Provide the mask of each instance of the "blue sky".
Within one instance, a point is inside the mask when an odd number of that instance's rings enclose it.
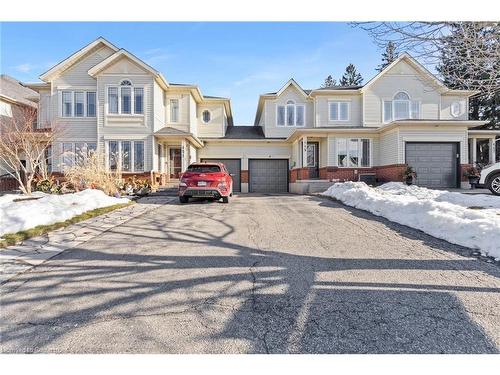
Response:
[[[304,88],[315,88],[320,86],[326,76],[331,73],[338,80],[349,63],[354,63],[366,81],[375,75],[381,53],[364,31],[341,22],[315,23],[296,22],[292,23],[223,23],[217,22],[195,23],[152,22],[144,23],[129,23],[107,22],[75,23],[1,23],[0,71],[24,82],[37,82],[39,75],[55,64],[101,35],[119,47],[125,48],[160,71],[169,82],[198,84],[205,95],[230,96],[232,103],[235,125],[253,124],[259,94],[277,90],[292,77]]]

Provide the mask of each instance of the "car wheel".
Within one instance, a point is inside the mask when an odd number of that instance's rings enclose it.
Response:
[[[489,179],[488,187],[491,192],[495,195],[500,195],[500,174],[496,174]]]
[[[180,196],[179,199],[180,203],[183,204],[188,203],[189,199],[189,197],[184,196]]]
[[[229,203],[229,196],[226,196],[222,197],[222,202],[225,203]]]

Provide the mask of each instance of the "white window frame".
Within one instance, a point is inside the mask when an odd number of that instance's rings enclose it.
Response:
[[[382,99],[382,123],[389,123],[395,121],[401,120],[405,120],[420,119],[421,117],[421,100],[412,100],[411,96],[405,91],[400,90],[395,93],[391,99]],[[408,118],[395,119],[395,102],[408,102]],[[391,103],[391,118],[388,120],[385,119],[386,115],[385,106],[386,101]],[[409,99],[407,100],[397,100],[393,99],[400,93],[403,93],[407,95]],[[418,108],[418,112],[417,117],[412,117],[412,108],[413,104],[417,104]]]
[[[347,169],[345,168],[356,169],[368,169],[373,167],[373,138],[343,137],[337,137],[335,143],[335,161],[338,168],[342,168]],[[343,166],[339,165],[338,161],[339,153],[339,149],[338,145],[340,139],[346,142],[347,160],[347,166]],[[363,140],[369,140],[369,166],[361,166],[360,163],[361,160],[360,153],[362,157],[362,149],[361,145]],[[351,151],[349,145],[351,140],[357,140],[358,147],[358,151],[357,155],[358,159],[358,166],[351,166],[351,161],[350,157]]]
[[[131,85],[105,85],[105,114],[111,116],[144,117],[146,109],[146,91],[144,86],[140,85],[134,85],[129,79],[125,79],[120,82],[128,81],[131,82]],[[113,113],[109,112],[109,88],[116,88],[118,92],[118,113]],[[129,88],[131,91],[131,100],[130,105],[131,109],[130,113],[122,113],[122,88]],[[142,113],[135,113],[135,89],[137,88],[142,89]]]
[[[453,118],[456,118],[460,116],[462,111],[461,108],[462,107],[460,102],[459,101],[455,101],[451,103],[450,108],[450,113]],[[457,106],[458,108],[458,110],[455,114],[454,107]]]
[[[202,123],[207,124],[209,124],[212,120],[212,113],[211,111],[207,109],[203,109],[201,113],[201,117]],[[209,113],[209,120],[207,121],[204,120],[204,113],[207,112]]]
[[[97,96],[97,91],[95,90],[81,89],[83,90],[76,89],[66,90],[61,90],[60,99],[61,109],[60,114],[62,118],[79,118],[77,119],[85,118],[96,118],[97,114],[98,101]],[[75,108],[76,104],[76,93],[83,93],[83,116],[76,116],[76,112]],[[91,116],[88,115],[87,105],[88,105],[88,93],[94,93],[95,97],[95,115]],[[64,110],[64,93],[69,93],[71,100],[71,115],[65,115]]]
[[[97,92],[95,91],[86,91],[84,92],[85,98],[85,109],[84,107],[85,113],[85,117],[88,117],[93,118],[97,117]],[[89,115],[88,112],[88,103],[89,105],[88,97],[92,92],[94,95],[95,100],[94,103],[94,115]]]
[[[276,110],[275,114],[276,124],[277,127],[286,127],[290,128],[295,127],[305,127],[306,121],[306,105],[301,103],[298,104],[293,101],[292,100],[290,104],[288,100],[285,104],[280,104],[276,103]],[[288,125],[288,106],[294,105],[294,114],[293,125]],[[303,124],[298,126],[297,121],[297,108],[302,106],[303,110]],[[279,124],[278,120],[279,112],[279,107],[284,107],[284,124]]]
[[[171,98],[169,99],[170,109],[170,122],[173,123],[179,123],[180,115],[180,100],[177,98]],[[174,109],[173,102],[177,102],[177,111],[175,121],[173,116],[174,112]]]
[[[111,171],[110,164],[110,153],[109,142],[117,142],[118,148],[118,161],[119,159],[121,164],[123,161],[122,142],[130,142],[130,151],[131,149],[129,164],[130,162],[130,168],[127,172],[122,170],[122,172],[127,173],[143,173],[146,169],[146,163],[145,165],[146,157],[146,144],[145,140],[138,139],[134,140],[126,139],[111,139],[105,141],[106,163],[106,167],[108,171]],[[143,143],[143,158],[142,162],[143,168],[142,170],[135,170],[135,143]]]
[[[350,121],[351,107],[351,101],[347,100],[329,100],[328,103],[328,121],[331,122],[346,122]],[[341,119],[340,112],[340,104],[342,103],[346,103],[347,105],[347,118],[345,119]],[[332,114],[331,107],[332,105],[336,105],[337,109],[337,113],[338,117],[335,119],[332,118]]]

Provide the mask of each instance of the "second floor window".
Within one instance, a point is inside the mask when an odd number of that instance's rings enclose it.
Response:
[[[96,91],[62,91],[62,108],[61,112],[63,117],[96,117]]]
[[[350,103],[346,101],[331,101],[333,102],[329,102],[329,120],[332,121],[348,121],[349,119],[349,111]]]
[[[389,100],[384,101],[383,106],[383,122],[389,122],[397,120],[412,119],[416,119],[420,118],[420,102],[410,99],[410,97],[407,93],[403,92],[399,92],[394,96],[393,100]]]
[[[144,87],[136,87],[132,86],[131,82],[127,80],[123,80],[120,87],[113,87],[115,86],[108,87],[108,114],[123,114],[127,115],[132,114],[144,114]]]
[[[202,121],[205,123],[209,123],[211,119],[211,116],[210,111],[206,110],[204,110],[202,114]]]
[[[179,100],[177,99],[171,99],[170,102],[170,118],[171,122],[178,122],[179,120]]]
[[[305,106],[300,104],[300,105],[295,104],[295,102],[290,100],[284,105],[277,105],[277,126],[304,126],[305,122]]]

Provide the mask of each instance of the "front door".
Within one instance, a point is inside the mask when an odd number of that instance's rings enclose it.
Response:
[[[181,169],[182,169],[181,160],[181,149],[179,148],[170,148],[169,151],[169,170],[170,178],[177,179],[180,177]]]
[[[319,178],[319,161],[318,163],[319,155],[319,144],[316,142],[308,142],[307,145],[307,166],[309,170],[309,178],[313,179],[318,178]]]

